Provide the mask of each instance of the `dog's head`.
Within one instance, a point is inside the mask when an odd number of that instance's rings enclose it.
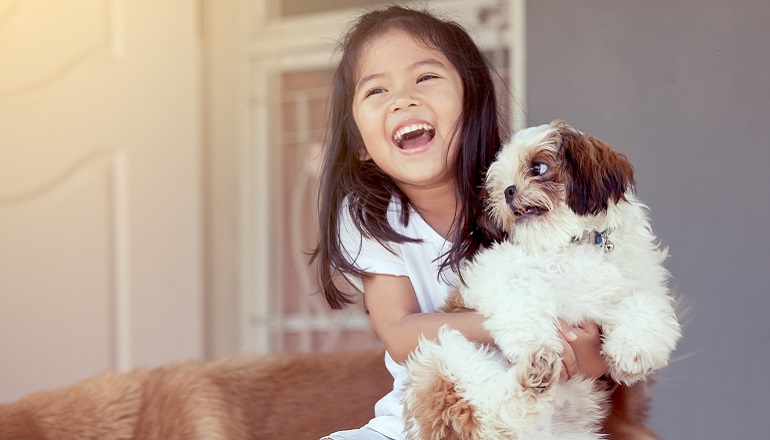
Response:
[[[608,208],[626,199],[626,194],[634,189],[633,168],[624,155],[613,151],[610,146],[598,139],[580,132],[559,120],[550,124],[521,130],[502,149],[488,171],[485,185],[488,221],[480,223],[502,232],[515,241],[524,244],[528,243],[537,248],[561,246],[584,231],[600,227],[603,215],[607,213]]]

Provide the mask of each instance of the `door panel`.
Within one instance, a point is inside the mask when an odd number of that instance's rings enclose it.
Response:
[[[0,1],[0,145],[0,374],[0,401],[13,400],[30,391],[66,385],[107,368],[124,370],[202,356],[199,96],[200,92],[196,1],[188,0],[163,1],[87,0],[67,1]]]
[[[114,207],[117,201],[110,189],[116,186],[115,160],[109,157],[88,161],[30,196],[18,199],[0,208],[0,241],[3,245],[0,255],[0,278],[3,288],[0,306],[4,316],[1,335],[3,358],[0,374],[4,382],[2,389],[3,397],[15,397],[33,389],[54,387],[80,379],[84,374],[105,368],[118,366],[122,361],[117,351],[119,334],[114,313],[119,291],[113,282],[123,250],[117,247]]]

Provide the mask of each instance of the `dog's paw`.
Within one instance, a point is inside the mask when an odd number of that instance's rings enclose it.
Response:
[[[629,385],[645,379],[656,370],[665,366],[668,362],[668,353],[656,353],[652,350],[647,349],[638,344],[627,341],[623,342],[610,340],[606,340],[603,345],[610,373],[615,381]]]
[[[522,388],[532,396],[536,397],[550,390],[557,383],[559,376],[559,370],[560,358],[558,352],[547,347],[543,347],[531,354],[529,357],[521,359],[519,367],[519,382]]]

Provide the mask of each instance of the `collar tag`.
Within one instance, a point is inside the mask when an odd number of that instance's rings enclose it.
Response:
[[[574,238],[573,241],[575,243],[590,243],[594,245],[602,248],[604,252],[609,253],[614,250],[614,243],[608,239],[608,236],[614,231],[610,230],[605,230],[600,232],[596,231],[585,232],[581,238]]]

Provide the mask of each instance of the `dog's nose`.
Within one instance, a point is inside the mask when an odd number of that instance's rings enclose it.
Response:
[[[510,185],[504,190],[506,203],[511,203],[516,193],[516,186],[514,185]]]

